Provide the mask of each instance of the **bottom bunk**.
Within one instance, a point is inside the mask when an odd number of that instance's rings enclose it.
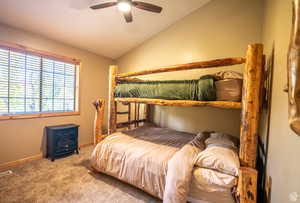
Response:
[[[238,179],[239,161],[237,151],[237,141],[232,137],[225,135],[210,133],[203,133],[198,135],[152,126],[144,126],[135,129],[122,132],[117,132],[108,136],[97,145],[92,153],[91,160],[92,167],[97,171],[110,175],[135,186],[154,196],[155,196],[167,202],[183,202],[187,200],[191,202],[218,202],[231,203],[235,202],[232,192],[235,187],[236,189]]]

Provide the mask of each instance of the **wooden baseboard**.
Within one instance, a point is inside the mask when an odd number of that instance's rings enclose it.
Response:
[[[85,143],[87,144],[83,144],[79,145],[79,149],[82,148],[88,147],[93,145],[93,143]]]
[[[43,154],[41,153],[39,154],[28,157],[13,161],[4,163],[2,164],[0,164],[0,170],[2,169],[11,167],[23,164],[29,162],[36,160],[39,160],[43,158]],[[86,147],[91,146],[94,144],[92,143],[85,143],[87,144],[83,144],[79,145],[79,148],[83,148]]]
[[[36,160],[39,160],[43,158],[43,154],[41,153],[36,155],[35,155],[21,159],[14,161],[8,162],[1,164],[0,165],[0,169],[2,169],[15,166],[25,163]]]

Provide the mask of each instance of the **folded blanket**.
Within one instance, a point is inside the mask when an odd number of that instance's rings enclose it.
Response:
[[[210,135],[207,133],[200,133],[188,144],[183,147],[180,151],[176,152],[174,156],[169,160],[168,165],[168,173],[167,171],[165,190],[163,200],[164,203],[179,203],[186,202],[193,170],[196,156],[205,148],[204,140]]]

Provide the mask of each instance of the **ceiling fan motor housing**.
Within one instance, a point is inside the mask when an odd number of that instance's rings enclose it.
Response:
[[[117,0],[118,3],[123,3],[124,2],[125,3],[132,4],[132,0]]]

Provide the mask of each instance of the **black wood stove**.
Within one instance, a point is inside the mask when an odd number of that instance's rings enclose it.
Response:
[[[50,157],[52,162],[53,161],[57,158],[64,157],[73,154],[75,151],[78,155],[78,131],[79,125],[71,124],[65,124],[67,125],[51,126],[47,126],[46,128],[47,144],[47,150],[46,157]]]

